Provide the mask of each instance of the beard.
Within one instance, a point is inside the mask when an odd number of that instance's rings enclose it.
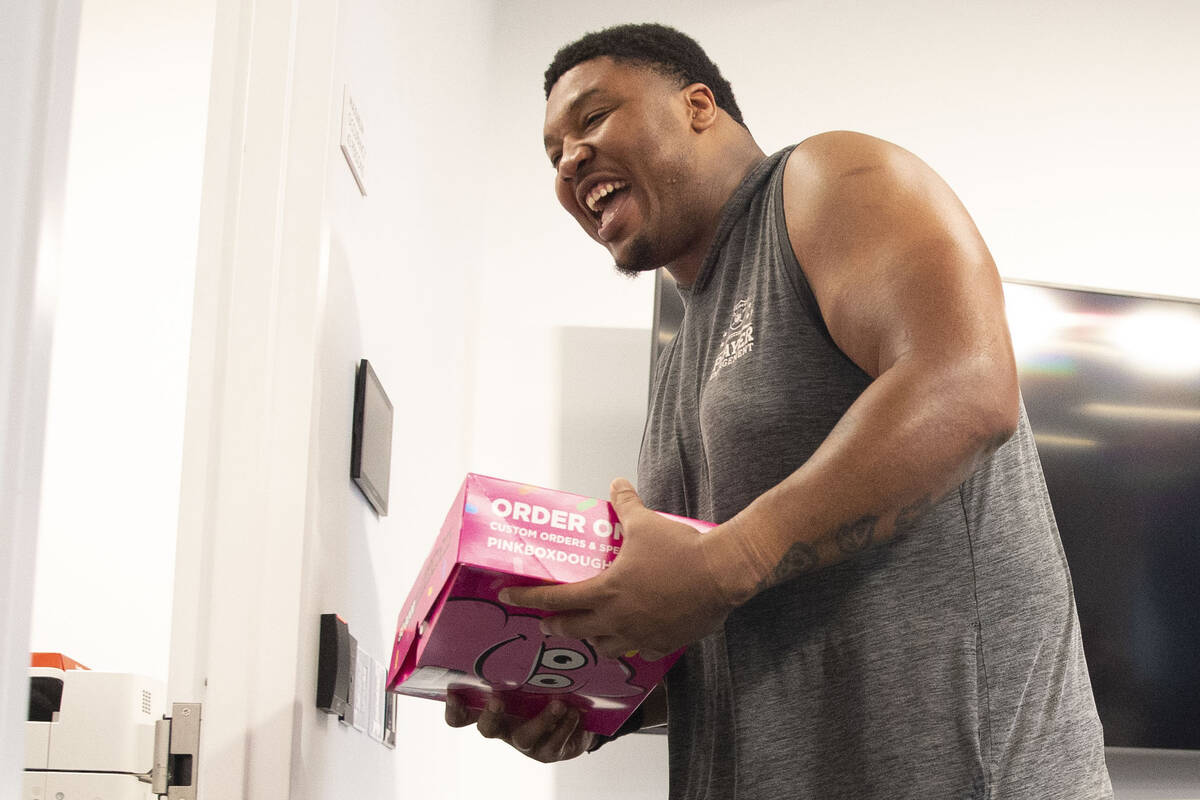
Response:
[[[614,267],[619,274],[632,279],[644,272],[651,272],[664,265],[656,255],[654,246],[648,237],[638,236],[630,243],[629,252],[614,262]]]
[[[652,272],[661,267],[669,267],[681,254],[686,253],[699,234],[690,228],[675,226],[639,232],[630,241],[624,253],[614,255],[614,266],[617,272],[632,279],[644,272]],[[691,209],[685,209],[677,214],[679,218],[687,219],[691,215],[699,215]]]
[[[651,225],[649,230],[644,228],[632,238],[625,253],[615,256],[614,265],[617,272],[629,278],[635,278],[641,273],[654,271],[660,267],[666,267],[688,250],[702,233],[694,224],[689,225],[686,221],[703,219],[705,210],[698,198],[701,192],[684,190],[686,183],[683,176],[692,173],[685,158],[680,156],[664,183],[672,199],[666,204],[666,209],[659,212],[660,220],[671,220],[670,224]]]

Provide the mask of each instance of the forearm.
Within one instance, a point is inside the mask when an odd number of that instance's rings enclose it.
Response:
[[[1007,375],[987,364],[968,360],[950,368],[933,369],[917,363],[897,365],[872,383],[841,419],[810,459],[785,480],[765,493],[735,517],[708,534],[706,558],[728,600],[737,605],[772,585],[845,560],[902,532],[963,481],[981,461],[1011,435],[1016,419],[1015,391],[1007,385]]]

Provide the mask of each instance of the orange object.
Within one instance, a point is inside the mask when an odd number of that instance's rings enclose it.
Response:
[[[54,668],[62,670],[89,670],[89,668],[69,657],[61,653],[39,652],[35,652],[31,654],[31,666],[36,667],[45,667]]]

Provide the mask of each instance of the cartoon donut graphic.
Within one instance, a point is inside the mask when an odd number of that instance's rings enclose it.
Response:
[[[630,683],[635,671],[622,659],[600,658],[588,641],[543,634],[539,628],[539,616],[511,614],[501,604],[473,598],[449,598],[438,615],[436,625],[455,632],[454,637],[436,637],[422,656],[422,666],[439,666],[472,675],[499,691],[517,690],[545,694],[583,694],[600,697],[626,697],[644,693],[646,689]]]

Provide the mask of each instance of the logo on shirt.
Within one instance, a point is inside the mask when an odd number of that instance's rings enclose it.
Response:
[[[723,336],[709,380],[713,379],[718,373],[752,351],[754,343],[753,313],[754,309],[753,300],[746,298],[736,303],[732,312],[729,326]]]

